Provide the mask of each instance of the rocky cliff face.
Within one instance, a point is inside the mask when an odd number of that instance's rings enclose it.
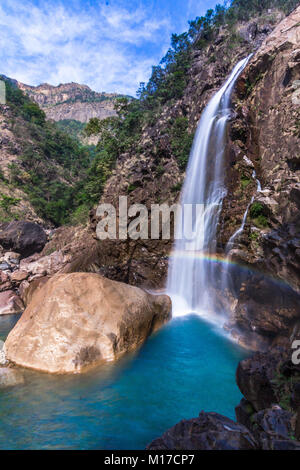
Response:
[[[244,214],[253,196],[254,200],[250,208],[244,233],[235,243],[229,255],[236,261],[256,270],[283,281],[274,291],[260,275],[252,275],[246,286],[242,284],[234,292],[235,300],[239,302],[235,306],[232,319],[242,330],[273,338],[279,333],[289,336],[299,315],[300,269],[300,240],[299,236],[300,224],[300,192],[299,135],[300,109],[299,90],[300,80],[300,6],[288,18],[284,19],[266,39],[253,58],[238,83],[235,100],[236,118],[231,127],[231,141],[229,152],[231,168],[228,174],[228,195],[224,205],[220,230],[220,250],[222,250],[231,236],[240,225]],[[261,184],[261,189],[257,190],[257,182],[253,176],[254,169]]]
[[[20,83],[18,83],[19,88],[29,95],[30,98],[38,104],[45,112],[48,119],[52,119],[56,121],[67,120],[74,120],[86,123],[92,118],[96,117],[102,119],[115,115],[114,106],[114,100],[117,98],[118,94],[99,93],[92,91],[88,86],[75,83],[62,84],[58,86],[52,86],[48,84],[42,84],[36,87],[30,86]]]

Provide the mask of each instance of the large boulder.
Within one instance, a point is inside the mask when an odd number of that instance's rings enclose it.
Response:
[[[7,358],[14,363],[26,367],[53,373],[78,373],[88,366],[117,359],[120,355],[139,347],[150,334],[169,320],[171,316],[171,300],[165,295],[152,295],[138,288],[106,279],[100,275],[89,273],[74,273],[70,274],[56,274],[43,286],[35,291],[31,301],[17,324],[10,333],[5,344]]]
[[[160,437],[147,446],[147,450],[242,450],[255,450],[257,446],[255,439],[248,429],[242,425],[237,424],[228,418],[216,413],[209,413],[201,412],[198,418],[182,421],[167,431]]]
[[[24,257],[30,256],[34,253],[39,252],[43,249],[47,241],[47,235],[41,226],[33,222],[19,221],[14,221],[6,225],[2,226],[0,232],[0,243],[5,249],[14,250],[21,254]]]

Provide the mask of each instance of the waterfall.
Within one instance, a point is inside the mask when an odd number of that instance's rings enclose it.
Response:
[[[219,91],[215,94],[206,107],[198,125],[189,160],[185,182],[181,195],[181,203],[183,210],[183,222],[179,222],[176,228],[175,244],[171,258],[168,275],[167,290],[172,299],[173,307],[173,316],[179,316],[191,313],[214,312],[214,301],[208,289],[215,283],[215,265],[211,260],[216,253],[216,244],[217,228],[223,200],[227,193],[225,183],[226,164],[224,157],[227,138],[227,124],[232,114],[231,107],[231,95],[237,79],[246,66],[251,56],[250,56],[237,64],[226,82]],[[187,236],[183,229],[186,225],[191,227],[192,235]],[[202,208],[198,213],[198,207]],[[183,236],[179,236],[183,232]]]

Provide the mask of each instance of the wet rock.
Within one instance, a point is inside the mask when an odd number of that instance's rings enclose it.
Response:
[[[209,413],[201,412],[198,418],[188,420],[184,420],[174,426],[167,431],[160,437],[147,446],[147,450],[253,450],[257,449],[257,444],[253,436],[247,428],[242,425],[238,424],[227,418],[216,413]]]
[[[0,295],[0,315],[4,315],[21,313],[24,309],[24,306],[22,301],[19,296],[16,295],[14,291],[10,290],[6,290],[8,291],[1,292]]]
[[[171,318],[171,301],[167,295],[154,296],[138,288],[109,280],[97,274],[85,273],[75,273],[73,274],[57,274],[39,289],[34,292],[31,302],[6,340],[5,347],[8,360],[22,366],[54,373],[80,372],[88,366],[117,359],[120,355],[139,347],[148,336]]]
[[[250,358],[240,362],[237,369],[236,376],[237,384],[245,398],[250,402],[255,410],[258,411],[268,408],[277,401],[274,388],[273,380],[278,364],[279,356],[275,356],[271,354],[257,353]]]
[[[34,253],[39,252],[43,249],[47,241],[47,235],[41,226],[35,223],[23,221],[13,221],[0,230],[0,244],[6,249],[14,250],[19,253],[24,257],[29,256]]]

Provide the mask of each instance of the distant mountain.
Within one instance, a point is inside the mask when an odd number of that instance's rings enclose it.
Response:
[[[59,86],[53,86],[46,83],[38,86],[31,86],[18,82],[18,87],[23,91],[34,101],[35,101],[46,114],[47,118],[57,121],[71,120],[86,123],[92,118],[96,117],[100,119],[104,119],[111,116],[115,116],[114,105],[115,100],[121,95],[116,94],[102,93],[98,93],[90,89],[88,86],[75,83],[60,84]]]

